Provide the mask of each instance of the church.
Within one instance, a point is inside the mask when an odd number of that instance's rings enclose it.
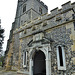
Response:
[[[47,5],[45,5],[42,1],[38,0],[18,0],[17,8],[16,13],[15,20],[12,24],[12,27],[10,33],[9,40],[8,38],[7,46],[5,54],[5,64],[4,66],[6,70],[13,70],[17,71],[18,74],[29,75],[75,75],[75,2],[73,3],[70,2],[72,1],[69,1],[63,4],[61,9],[60,9],[57,7],[50,11],[52,13],[48,14],[48,9]]]

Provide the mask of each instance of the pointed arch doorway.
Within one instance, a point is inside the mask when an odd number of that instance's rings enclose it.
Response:
[[[51,75],[51,49],[50,44],[46,44],[44,45],[40,45],[40,47],[34,47],[34,46],[30,48],[30,53],[29,51],[30,55],[30,59],[29,70],[29,72],[30,70],[29,75]]]
[[[33,59],[33,75],[46,75],[46,63],[45,59],[46,59],[45,55],[42,51],[38,50],[40,51],[35,52]]]

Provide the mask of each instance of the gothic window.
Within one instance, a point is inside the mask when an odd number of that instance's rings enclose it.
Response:
[[[62,46],[58,46],[57,49],[57,58],[58,66],[58,70],[66,70],[66,68],[65,57],[64,48]]]
[[[40,14],[42,14],[42,8],[40,6],[39,9]]]
[[[26,5],[27,4],[23,5],[23,14],[26,10]]]
[[[75,29],[75,21],[74,23],[74,31]]]
[[[28,52],[24,51],[23,56],[23,67],[26,67],[27,63],[27,53]]]
[[[75,14],[72,14],[73,19],[75,19]],[[74,26],[74,31],[75,29],[75,22],[73,22]]]

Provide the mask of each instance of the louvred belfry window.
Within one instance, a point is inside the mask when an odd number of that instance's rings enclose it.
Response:
[[[26,5],[27,4],[23,5],[23,14],[26,10]]]

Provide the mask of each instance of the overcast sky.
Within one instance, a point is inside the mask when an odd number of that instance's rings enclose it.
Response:
[[[3,29],[4,27],[5,31],[4,36],[5,36],[3,48],[4,52],[6,49],[7,41],[9,37],[10,30],[12,25],[12,22],[14,22],[15,14],[16,14],[17,2],[19,0],[0,0],[0,13],[1,25]],[[50,10],[51,10],[57,7],[61,8],[61,5],[69,1],[70,0],[40,0],[42,1],[47,5],[49,10],[47,11],[50,12]],[[73,1],[75,0],[71,0],[71,3],[75,2]]]

